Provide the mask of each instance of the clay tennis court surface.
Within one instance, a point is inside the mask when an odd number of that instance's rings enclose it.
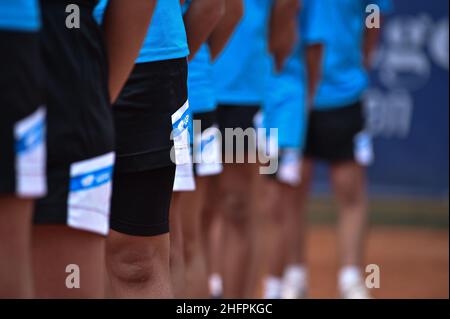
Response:
[[[380,267],[381,275],[381,287],[377,289],[372,289],[371,293],[375,298],[384,299],[398,298],[402,299],[417,298],[449,298],[449,209],[448,200],[424,200],[384,199],[371,201],[370,210],[371,227],[368,236],[368,247],[365,264],[376,264]],[[337,238],[335,230],[336,218],[335,206],[330,198],[317,198],[312,200],[308,208],[308,219],[312,225],[309,229],[307,245],[307,258],[310,275],[310,283],[309,298],[339,298],[336,282],[339,267],[337,251]],[[270,236],[270,230],[265,236]]]
[[[449,298],[449,235],[448,230],[430,229],[424,229],[412,227],[398,227],[377,226],[371,228],[368,247],[367,263],[380,265],[381,272],[381,288],[372,290],[372,294],[377,298]],[[310,298],[334,298],[338,296],[336,286],[336,274],[338,270],[336,248],[336,239],[334,228],[327,226],[315,226],[310,231],[308,243],[308,261],[311,274],[310,291]]]

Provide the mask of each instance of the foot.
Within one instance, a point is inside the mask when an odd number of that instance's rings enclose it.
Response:
[[[307,299],[307,290],[305,286],[297,283],[292,282],[288,282],[284,284],[281,295],[282,299]]]
[[[372,299],[372,297],[369,292],[368,290],[363,283],[364,282],[355,282],[355,283],[346,287],[341,288],[341,298],[344,299]]]

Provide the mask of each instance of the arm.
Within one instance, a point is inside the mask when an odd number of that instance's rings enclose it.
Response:
[[[225,14],[211,35],[208,41],[211,53],[212,59],[215,60],[220,53],[225,47],[235,28],[243,16],[244,10],[242,0],[225,0]]]
[[[191,53],[189,59],[192,59],[200,48],[203,43],[206,42],[211,33],[219,22],[224,13],[225,8],[224,5],[224,0],[194,0],[191,4],[185,16],[185,22],[189,47]],[[168,0],[161,0],[164,1]]]
[[[312,106],[318,85],[321,78],[322,69],[323,51],[323,44],[314,44],[306,47],[306,64],[308,83],[308,105]]]
[[[280,71],[284,63],[291,53],[298,38],[298,23],[297,21],[299,9],[299,0],[276,0],[272,12],[270,20],[269,41],[269,51],[274,57],[277,69]]]
[[[370,69],[373,55],[377,47],[378,42],[380,37],[380,29],[378,28],[366,28],[363,45],[363,62],[366,69]]]
[[[111,101],[115,101],[132,70],[148,30],[151,19],[156,2],[156,0],[135,0],[131,1],[115,0],[110,0],[105,13],[104,23],[105,39],[109,62],[109,84]]]

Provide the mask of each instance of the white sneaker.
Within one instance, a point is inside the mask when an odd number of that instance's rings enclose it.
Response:
[[[281,295],[282,299],[292,300],[301,299],[307,299],[307,291],[305,287],[301,287],[300,285],[295,285],[294,283],[284,284]]]
[[[308,284],[306,267],[302,265],[292,265],[287,267],[283,280],[283,284],[281,294],[282,299],[307,299],[307,290]]]
[[[357,282],[345,288],[341,288],[341,298],[344,299],[373,299],[368,290],[362,282]]]

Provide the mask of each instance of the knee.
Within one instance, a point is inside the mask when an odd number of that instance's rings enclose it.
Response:
[[[269,221],[270,221],[272,225],[279,227],[283,225],[284,225],[287,220],[288,216],[287,211],[282,207],[278,209],[276,208],[271,209],[269,217]]]
[[[107,259],[108,273],[117,280],[128,286],[144,286],[149,283],[153,282],[158,275],[159,269],[162,269],[163,265],[163,260],[162,255],[156,248],[146,247],[143,249],[138,249],[130,247],[123,247],[120,249],[107,249]]]
[[[187,240],[184,249],[184,257],[186,264],[190,264],[194,258],[196,253],[198,253],[199,246],[195,243]]]
[[[340,194],[340,198],[341,202],[347,206],[355,206],[360,205],[365,202],[366,198],[366,194],[365,185],[355,184],[356,185],[351,184],[347,184],[342,186],[339,192]]]
[[[249,212],[247,211],[249,199],[242,194],[235,192],[228,192],[224,197],[223,207],[224,211],[224,218],[227,223],[232,226],[239,229],[244,227],[248,224],[249,220]]]

